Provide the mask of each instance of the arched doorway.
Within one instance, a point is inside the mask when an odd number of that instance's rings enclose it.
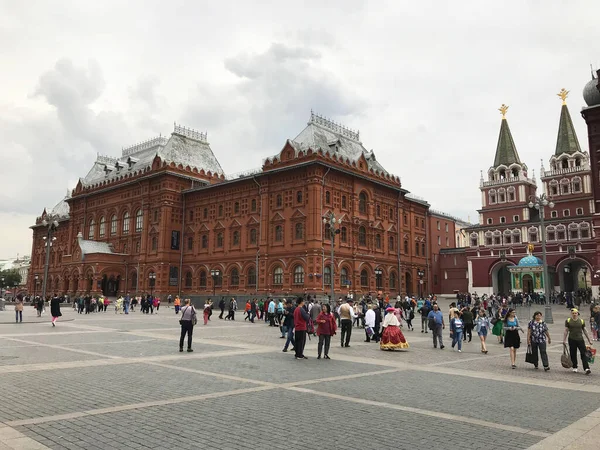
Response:
[[[586,260],[579,258],[565,258],[557,266],[557,272],[560,289],[563,292],[576,292],[578,289],[591,288],[591,275],[592,277],[591,267]]]
[[[413,292],[413,287],[412,276],[410,272],[406,272],[405,275],[406,294],[409,296],[411,296],[414,291]]]
[[[121,280],[120,275],[113,275],[107,276],[106,274],[102,276],[101,286],[101,290],[104,296],[112,297],[116,296],[119,291],[119,287]]]
[[[509,271],[508,272],[508,267],[515,264],[511,262],[501,262],[494,266],[491,273],[492,281],[493,293],[496,294],[507,295],[511,290],[511,275]]]
[[[522,289],[523,293],[528,294],[530,294],[534,292],[534,284],[532,276],[528,274],[526,274],[522,276]]]

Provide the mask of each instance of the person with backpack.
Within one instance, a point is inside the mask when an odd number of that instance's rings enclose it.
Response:
[[[424,333],[428,333],[428,315],[431,310],[429,304],[429,302],[424,302],[423,304],[417,311],[421,316],[421,328],[422,326],[421,332]]]
[[[568,337],[569,351],[573,367],[572,372],[578,372],[578,368],[577,351],[579,350],[584,370],[586,375],[589,375],[591,372],[586,354],[587,349],[585,345],[584,336],[587,340],[591,348],[592,342],[585,327],[585,323],[583,319],[579,318],[579,311],[574,307],[571,311],[571,317],[565,321],[565,328],[563,340],[563,345],[567,344],[567,335]]]

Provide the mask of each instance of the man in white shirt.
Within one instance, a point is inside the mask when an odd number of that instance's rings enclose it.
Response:
[[[374,331],[375,323],[376,318],[375,313],[373,310],[373,305],[372,303],[368,303],[367,308],[368,306],[368,309],[365,314],[365,331],[366,337],[365,342],[370,342],[371,338],[369,334],[369,328]]]

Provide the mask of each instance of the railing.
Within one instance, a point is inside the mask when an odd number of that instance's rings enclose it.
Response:
[[[135,153],[151,148],[158,146],[162,146],[166,145],[167,141],[169,140],[164,137],[160,136],[155,138],[154,138],[122,149],[122,156],[128,156]]]
[[[355,141],[360,142],[360,132],[352,130],[344,126],[322,116],[316,113],[311,110],[310,122],[321,126],[350,139]]]
[[[228,180],[232,180],[246,177],[254,175],[259,173],[263,171],[261,167],[257,168],[251,169],[245,171],[241,171],[236,173],[230,174],[225,175],[225,179]]]
[[[482,186],[490,186],[513,183],[519,181],[526,181],[533,182],[532,180],[526,177],[516,176],[518,177],[510,177],[498,180],[483,181]]]
[[[117,158],[112,157],[104,155],[97,154],[97,158],[96,162],[98,162],[104,164],[109,164],[113,166],[117,163]]]
[[[201,132],[188,128],[178,125],[174,122],[174,133],[177,134],[206,143],[207,143],[207,132]]]
[[[553,170],[544,171],[543,175],[544,177],[558,175],[569,174],[573,173],[587,171],[591,169],[584,167],[586,166],[576,166],[574,167],[564,168]]]

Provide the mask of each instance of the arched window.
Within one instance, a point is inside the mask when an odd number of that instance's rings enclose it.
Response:
[[[404,240],[403,247],[404,245],[404,254],[408,255],[409,253],[409,244],[408,240]]]
[[[217,270],[217,274],[213,277],[213,283],[214,287],[220,287],[222,286],[223,276],[223,272],[219,270]]]
[[[88,235],[88,239],[92,240],[95,236],[95,223],[94,219],[91,219],[89,223]]]
[[[224,206],[220,205],[218,207],[218,216],[221,217],[223,216],[223,207]]]
[[[341,200],[341,207],[345,209],[347,208],[347,197],[344,195],[342,195]]]
[[[377,204],[376,207],[376,216],[379,217],[381,216],[381,209],[379,204]]]
[[[503,233],[503,240],[505,245],[511,244],[512,242],[512,234],[510,230],[505,230]]]
[[[233,268],[230,273],[230,286],[233,287],[238,287],[239,285],[239,272],[237,268]]]
[[[331,284],[331,266],[328,265],[324,267],[323,281],[325,286],[330,286]]]
[[[517,229],[513,230],[513,242],[516,243],[520,243],[521,241],[521,231]]]
[[[302,191],[297,191],[296,194],[296,201],[299,205],[300,204],[303,202],[303,195]]]
[[[138,288],[137,284],[138,284],[137,276],[137,272],[135,271],[131,273],[130,280],[130,289],[135,290],[139,289]]]
[[[256,199],[252,199],[251,202],[251,211],[254,212],[256,211],[257,205]]]
[[[191,251],[194,249],[194,240],[193,236],[189,236],[187,240],[187,248],[190,252]]]
[[[502,239],[501,232],[497,230],[493,233],[494,239],[493,238],[494,244],[495,245],[502,245]]]
[[[185,275],[185,287],[187,288],[191,288],[192,286],[192,273],[188,271]]]
[[[155,251],[156,249],[157,251],[158,243],[158,238],[155,236],[153,236],[151,242],[151,249]]]
[[[330,191],[326,191],[325,194],[325,204],[329,205],[331,202],[331,196]]]
[[[217,234],[216,241],[216,247],[221,248],[223,247],[223,234],[224,233],[220,232]]]
[[[143,212],[140,208],[136,213],[135,226],[135,231],[137,232],[141,232],[143,227]]]
[[[579,177],[574,177],[572,181],[572,191],[576,193],[581,192],[581,178]]]
[[[347,241],[347,229],[345,226],[341,228],[341,242],[346,243]]]
[[[489,203],[491,204],[495,204],[496,202],[497,197],[496,196],[496,191],[493,189],[489,191]]]
[[[381,236],[378,232],[375,236],[375,245],[377,249],[381,249]]]
[[[528,230],[528,236],[529,242],[538,242],[538,229],[535,227],[530,227]]]
[[[419,243],[417,242],[415,242],[415,255],[418,256],[419,256]]]
[[[233,231],[232,236],[232,243],[234,246],[238,246],[240,243],[240,232],[236,230],[237,231]]]
[[[208,219],[208,208],[204,208],[203,211],[203,219]]]
[[[366,230],[364,226],[360,226],[358,232],[358,244],[364,246],[366,246]]]
[[[389,236],[389,240],[388,238],[389,244],[388,242],[389,251],[394,251],[395,245],[395,241],[394,236]]]
[[[276,199],[276,206],[277,208],[281,208],[282,206],[282,196],[281,194],[277,194]]]
[[[350,281],[348,276],[348,272],[347,268],[343,267],[341,270],[340,275],[340,280],[342,285],[348,286]]]
[[[250,244],[254,244],[253,245],[257,243],[257,229],[255,228],[251,228],[250,230],[250,234],[249,238]]]
[[[581,158],[576,158],[575,161],[575,165],[576,167],[580,167],[581,165]]]
[[[557,195],[558,195],[558,183],[556,180],[552,180],[550,183],[550,195],[554,196]]]
[[[283,228],[281,225],[277,225],[275,228],[275,240],[276,242],[280,242],[283,241]]]
[[[546,239],[549,241],[555,241],[556,239],[556,234],[555,227],[551,225],[547,227],[546,228]]]
[[[500,188],[498,191],[498,202],[503,203],[506,201],[506,195],[505,190],[504,188]]]
[[[421,243],[421,255],[424,256],[426,255],[425,249],[426,245],[425,243]],[[448,246],[448,238],[446,238],[446,246]]]
[[[360,277],[361,287],[368,287],[369,285],[369,278],[368,273],[366,269],[363,269],[360,274]]]
[[[294,269],[294,284],[304,284],[304,270],[303,266],[300,265],[296,265]]]
[[[239,202],[235,202],[234,205],[234,214],[238,214],[240,209],[240,205]]]
[[[122,229],[123,234],[128,234],[130,229],[130,217],[129,212],[126,211],[123,216],[123,220]]]
[[[566,240],[566,227],[563,225],[558,225],[556,228],[557,240],[561,241],[562,240]]]
[[[206,288],[207,284],[207,276],[206,271],[202,270],[201,269],[199,276],[199,287],[202,288]]]
[[[579,227],[578,225],[573,223],[574,224],[570,224],[568,228],[569,232],[569,240],[578,240],[579,238]]]
[[[485,245],[487,246],[491,246],[493,243],[493,235],[491,231],[487,231],[485,234]]]
[[[584,222],[580,224],[580,235],[581,239],[588,239],[590,236],[590,229],[589,224]]]
[[[508,195],[508,201],[510,202],[515,201],[515,188],[511,186],[507,189]]]
[[[359,212],[363,214],[366,214],[367,212],[367,197],[366,193],[362,192],[359,195]]]
[[[282,285],[283,283],[283,269],[279,266],[278,266],[274,269],[273,274],[273,284],[276,285]]]
[[[470,238],[470,245],[473,247],[477,247],[478,245],[478,237],[477,233],[473,232],[475,233],[471,233]]]
[[[391,221],[395,220],[394,214],[394,210],[395,209],[391,208],[389,210],[389,220]]]
[[[560,188],[561,194],[569,194],[570,190],[570,184],[568,179],[562,179],[560,183]]]
[[[303,239],[304,237],[304,227],[302,223],[296,223],[295,226],[295,239]]]
[[[100,219],[99,226],[99,237],[101,238],[105,237],[106,225],[106,221],[104,216],[103,215]]]
[[[208,247],[208,235],[204,234],[201,238],[201,243],[202,249],[207,249]]]
[[[248,270],[247,275],[247,285],[250,287],[255,287],[256,285],[257,278],[256,277],[256,271],[254,267],[250,267]]]
[[[392,291],[396,289],[397,287],[396,275],[395,272],[390,272],[389,279],[389,287]]]

